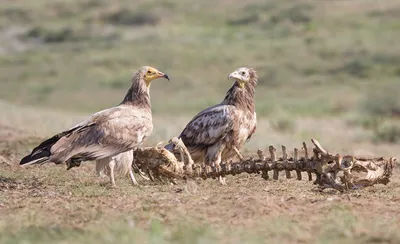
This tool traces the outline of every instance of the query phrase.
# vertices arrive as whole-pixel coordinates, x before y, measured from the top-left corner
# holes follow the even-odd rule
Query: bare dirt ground
[[[210,242],[227,243],[263,243],[267,242],[300,243],[399,243],[400,237],[398,230],[400,226],[400,170],[396,169],[391,181],[387,186],[379,185],[342,194],[332,190],[319,191],[311,182],[305,180],[285,179],[264,181],[259,175],[249,175],[231,176],[227,177],[228,186],[220,186],[216,180],[198,180],[176,185],[161,185],[141,180],[142,187],[131,187],[127,178],[117,178],[118,189],[110,189],[107,178],[99,178],[94,175],[93,163],[86,163],[81,167],[66,171],[65,165],[57,166],[50,164],[37,167],[19,168],[18,161],[32,143],[37,142],[37,138],[23,139],[25,133],[2,126],[1,130],[0,185],[0,243],[67,243],[88,242],[107,243],[114,241],[121,243],[202,243]]]

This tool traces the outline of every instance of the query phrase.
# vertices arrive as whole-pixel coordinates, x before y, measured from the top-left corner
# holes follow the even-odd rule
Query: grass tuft
[[[379,143],[383,142],[386,143],[400,143],[400,126],[397,124],[387,124],[387,123],[383,125],[374,130],[374,134],[373,141]]]
[[[150,13],[146,11],[140,11],[134,12],[126,9],[122,9],[120,10],[119,10],[109,14],[109,15],[104,17],[105,20],[112,24],[119,25],[135,26],[148,25],[156,25],[160,20],[161,19],[157,15]]]

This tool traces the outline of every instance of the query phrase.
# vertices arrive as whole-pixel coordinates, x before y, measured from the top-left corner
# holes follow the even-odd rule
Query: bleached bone
[[[315,184],[322,188],[333,188],[342,192],[351,189],[355,189],[378,184],[382,184],[386,185],[389,181],[396,163],[397,159],[393,157],[388,159],[382,157],[376,158],[364,158],[351,156],[347,155],[343,156],[332,154],[325,150],[317,140],[310,139],[314,146],[313,151],[313,156],[309,156],[307,145],[303,142],[303,148],[304,156],[299,158],[299,150],[295,148],[293,158],[288,158],[285,146],[282,146],[283,158],[278,158],[276,154],[276,149],[271,145],[269,148],[270,158],[266,158],[261,150],[257,150],[258,159],[251,158],[238,162],[225,162],[221,163],[220,167],[203,168],[198,165],[194,164],[187,149],[181,140],[177,138],[173,138],[169,141],[174,143],[177,149],[181,150],[181,162],[170,152],[163,148],[154,148],[150,147],[137,149],[134,153],[137,163],[140,167],[150,171],[154,174],[162,177],[180,179],[200,177],[204,179],[228,175],[236,175],[242,173],[262,173],[263,179],[269,179],[268,171],[273,171],[273,179],[278,180],[280,171],[285,171],[287,179],[291,177],[290,171],[296,171],[297,176],[297,180],[302,180],[301,172],[307,172],[309,181],[312,181],[312,173],[316,175]],[[337,177],[340,172],[344,173],[342,177]]]

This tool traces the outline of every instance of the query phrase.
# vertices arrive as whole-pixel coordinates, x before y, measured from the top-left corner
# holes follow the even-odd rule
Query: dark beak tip
[[[169,82],[170,79],[168,75],[166,74],[165,73],[163,77],[167,79]]]

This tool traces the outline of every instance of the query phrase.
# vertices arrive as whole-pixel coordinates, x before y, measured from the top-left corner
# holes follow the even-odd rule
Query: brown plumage
[[[188,149],[195,163],[205,163],[211,165],[215,164],[219,165],[221,161],[226,161],[232,159],[236,156],[243,159],[242,155],[240,154],[239,150],[250,138],[255,133],[256,127],[256,116],[254,98],[255,90],[258,80],[257,74],[255,70],[250,68],[240,67],[228,76],[236,80],[233,85],[228,91],[224,99],[221,103],[206,109],[202,111],[198,114],[188,123],[179,136]],[[165,148],[174,152],[174,144],[168,144]],[[220,178],[220,183],[225,184],[225,178]]]
[[[58,164],[66,162],[69,167],[77,166],[83,161],[99,160],[119,154],[135,148],[141,144],[145,139],[149,137],[153,129],[149,90],[150,82],[155,79],[163,77],[169,79],[167,75],[149,66],[144,66],[132,75],[132,85],[126,94],[124,99],[118,106],[103,110],[94,114],[89,118],[70,129],[60,133],[44,141],[38,146],[28,155],[21,160],[20,165],[41,164],[41,163],[52,162]]]

